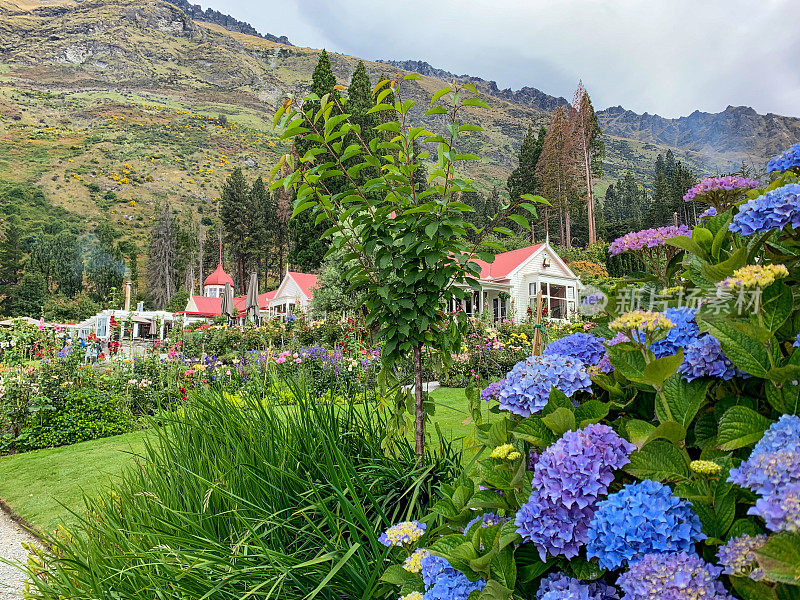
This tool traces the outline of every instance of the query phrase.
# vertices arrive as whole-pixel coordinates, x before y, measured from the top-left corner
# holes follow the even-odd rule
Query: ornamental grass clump
[[[599,503],[588,533],[587,558],[597,557],[601,568],[615,569],[642,559],[648,554],[694,553],[694,543],[705,539],[698,516],[693,511],[689,502],[674,496],[670,488],[653,480],[644,480],[637,483],[629,484]]]
[[[706,178],[688,190],[683,197],[685,202],[696,201],[710,205],[717,211],[724,212],[739,202],[743,197],[745,192],[751,189],[757,188],[761,185],[757,180],[736,176],[723,176]]]

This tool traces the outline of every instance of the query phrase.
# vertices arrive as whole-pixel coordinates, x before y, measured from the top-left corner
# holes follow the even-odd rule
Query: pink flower
[[[299,364],[302,363],[302,359],[300,358],[295,358],[294,362]]]

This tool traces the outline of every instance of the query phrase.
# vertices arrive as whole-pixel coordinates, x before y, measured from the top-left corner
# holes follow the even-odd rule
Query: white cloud
[[[292,43],[356,55],[365,58],[420,59],[440,68],[496,80],[500,87],[532,86],[552,95],[569,97],[581,77],[598,107],[620,104],[632,110],[672,117],[688,114],[697,109],[710,112],[722,111],[727,105],[751,105],[758,111],[800,116],[800,70],[796,69],[800,48],[800,4],[794,0],[444,0],[405,0],[399,4],[370,0],[211,0],[214,8],[249,22],[261,31],[288,36]]]

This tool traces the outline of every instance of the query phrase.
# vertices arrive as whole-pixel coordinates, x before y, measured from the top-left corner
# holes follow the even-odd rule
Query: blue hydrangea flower
[[[500,408],[525,417],[541,410],[549,402],[550,391],[554,387],[569,397],[580,391],[591,392],[591,379],[582,361],[559,355],[541,356],[531,356],[515,365],[506,376],[505,384],[498,394]]]
[[[717,209],[713,206],[708,208],[700,214],[697,218],[698,223],[704,219],[713,217],[717,215]]]
[[[798,333],[798,334],[794,343],[793,342],[793,347],[800,347],[800,333]]]
[[[608,374],[614,371],[614,368],[611,362],[609,353],[607,351],[600,360],[595,366],[596,372],[604,374]]]
[[[764,194],[741,205],[738,212],[729,226],[729,230],[744,236],[776,230],[781,230],[789,224],[793,228],[800,228],[800,183],[788,184]]]
[[[476,590],[481,591],[486,585],[485,579],[472,582],[462,573],[453,568],[445,558],[430,555],[421,559],[421,572],[426,590],[423,600],[467,600],[470,594]]]
[[[783,415],[776,423],[772,424],[754,448],[749,458],[736,468],[730,470],[729,481],[761,495],[768,495],[789,484],[800,481],[800,417],[793,415]]]
[[[670,488],[652,480],[644,480],[637,483],[629,484],[599,503],[588,533],[587,558],[597,557],[602,568],[613,569],[640,559],[648,554],[660,554],[680,552],[694,553],[693,543],[707,538],[702,532],[699,518],[692,510],[689,501],[680,499],[673,495]]]
[[[547,577],[541,580],[536,596],[536,600],[619,600],[619,595],[617,590],[601,581],[588,583],[584,583],[563,573],[552,573]]]
[[[581,361],[587,366],[592,366],[597,364],[605,353],[605,349],[602,338],[588,333],[576,333],[556,340],[548,344],[543,351],[543,355],[560,355],[570,357]]]
[[[629,570],[619,577],[617,584],[624,593],[623,600],[734,600],[727,592],[722,584],[718,579],[721,569],[707,563],[697,556],[685,553],[649,554],[632,563]]]
[[[684,359],[678,370],[688,382],[701,377],[712,377],[726,381],[731,379],[735,376],[746,376],[743,372],[735,367],[728,357],[724,353],[718,339],[707,333],[703,333],[684,347]]]
[[[570,508],[561,503],[553,501],[537,490],[533,491],[527,502],[521,506],[515,517],[517,532],[524,540],[534,544],[538,551],[542,560],[546,560],[548,553],[552,556],[563,556],[570,558],[577,556],[580,549],[587,541],[589,525],[594,515],[594,506],[581,507],[574,502]]]
[[[674,327],[668,330],[664,338],[655,342],[651,346],[651,350],[658,359],[667,356],[676,354],[680,348],[684,348],[696,339],[699,333],[699,328],[696,321],[695,316],[696,311],[689,307],[680,307],[676,308],[668,308],[664,313],[667,318],[674,323]]]
[[[398,546],[406,546],[420,539],[426,530],[426,524],[415,520],[398,523],[388,528],[379,538],[379,542],[387,547]]]
[[[542,453],[534,470],[532,485],[551,501],[562,504],[569,509],[575,503],[581,508],[593,505],[600,496],[607,494],[608,486],[614,479],[614,471],[629,463],[629,456],[636,447],[621,437],[609,426],[602,424],[592,424],[580,430],[567,432],[557,441],[551,445]]]
[[[756,553],[767,541],[768,537],[764,535],[751,536],[744,534],[730,540],[718,550],[718,558],[725,574],[738,577],[746,577],[758,581],[764,578],[763,570],[757,564]]]
[[[800,143],[798,143],[768,161],[766,171],[769,172],[784,172],[790,169],[800,166]]]

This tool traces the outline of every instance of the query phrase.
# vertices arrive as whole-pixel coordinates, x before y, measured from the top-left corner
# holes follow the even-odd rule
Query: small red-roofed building
[[[302,312],[309,312],[314,293],[317,288],[317,275],[299,272],[287,271],[282,281],[270,302],[271,315],[283,318]]]

